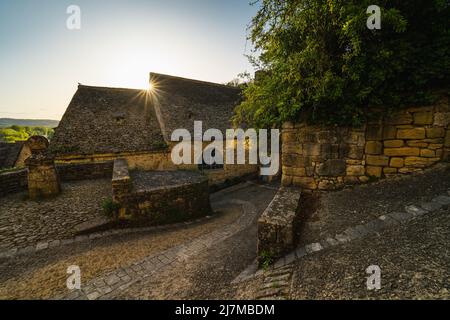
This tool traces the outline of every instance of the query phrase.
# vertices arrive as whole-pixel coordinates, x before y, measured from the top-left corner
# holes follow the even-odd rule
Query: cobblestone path
[[[243,268],[255,258],[256,232],[245,233],[249,227],[255,228],[256,216],[262,212],[275,193],[275,188],[270,189],[251,184],[242,184],[212,195],[212,205],[217,214],[193,223],[179,224],[166,228],[155,228],[128,234],[117,234],[111,233],[104,237],[94,238],[53,247],[49,247],[45,250],[36,250],[28,254],[22,253],[12,256],[0,258],[0,298],[13,298],[100,299],[125,298],[140,299],[146,295],[132,291],[144,287],[147,279],[157,279],[166,271],[184,265],[238,234],[243,234],[252,245],[245,250],[249,257],[240,268]],[[66,268],[70,265],[80,265],[82,279],[82,289],[69,292],[65,287],[67,277]],[[186,274],[177,274],[180,280]]]
[[[41,241],[61,239],[74,236],[74,232],[73,228],[80,223],[91,220],[94,218],[103,216],[102,207],[101,205],[104,199],[111,197],[111,182],[107,179],[84,181],[65,183],[62,185],[63,193],[56,198],[39,201],[34,201],[27,199],[27,192],[9,195],[0,199],[0,252],[5,252],[11,249],[17,250],[31,246],[34,246]]]

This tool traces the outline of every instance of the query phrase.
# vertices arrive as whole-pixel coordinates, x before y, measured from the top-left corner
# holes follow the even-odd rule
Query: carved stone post
[[[34,136],[29,138],[27,142],[32,154],[25,162],[25,163],[28,168],[28,184],[29,196],[31,199],[35,199],[51,197],[59,194],[61,189],[54,161],[54,157],[49,154],[47,150],[49,143],[45,137],[41,136]]]

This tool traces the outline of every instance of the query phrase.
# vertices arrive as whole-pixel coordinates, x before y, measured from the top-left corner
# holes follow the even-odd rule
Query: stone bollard
[[[129,176],[128,164],[126,160],[121,158],[114,161],[112,184],[113,202],[119,206],[119,211],[118,213],[119,219],[127,219],[127,209],[125,204],[130,193],[133,187],[130,175]]]
[[[49,154],[47,150],[49,143],[45,137],[41,136],[33,136],[28,139],[27,144],[31,151],[31,156],[24,162],[28,168],[28,185],[29,197],[32,199],[46,198],[58,195],[61,191],[59,180],[54,162],[54,157]]]

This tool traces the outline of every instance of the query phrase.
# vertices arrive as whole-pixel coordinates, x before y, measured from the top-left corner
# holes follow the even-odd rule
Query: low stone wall
[[[208,177],[195,172],[183,171],[134,171],[130,174],[128,170],[126,159],[119,159],[114,162],[114,169],[112,182],[113,196],[113,200],[118,206],[118,218],[122,223],[142,226],[143,225],[158,225],[186,221],[207,215],[211,213],[211,208],[209,200]]]
[[[301,194],[299,188],[289,187],[281,187],[278,191],[274,198],[258,220],[258,234],[257,251],[259,263],[263,263],[267,257],[274,259],[281,257],[284,254],[294,249],[295,245],[295,236],[297,224],[297,211],[299,207],[300,196]]]
[[[353,128],[312,126],[301,123],[297,124],[285,123],[282,132],[282,185],[294,185],[310,190],[334,190],[349,184],[364,183],[374,178],[389,177],[393,175],[410,173],[420,171],[440,161],[448,161],[450,156],[450,110],[448,97],[444,97],[434,106],[408,108],[392,114],[386,114],[374,110],[375,117],[364,126],[358,129]]]
[[[62,164],[57,164],[57,171],[61,181],[68,181],[85,180],[103,178],[111,178],[113,170],[113,161],[108,161],[104,162],[86,163]]]
[[[5,196],[5,195],[26,190],[28,185],[27,176],[27,169],[22,169],[20,170],[2,173],[0,173],[0,197]]]

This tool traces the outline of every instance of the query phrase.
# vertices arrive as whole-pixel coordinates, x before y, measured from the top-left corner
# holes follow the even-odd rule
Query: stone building
[[[219,84],[159,74],[150,73],[151,90],[144,90],[117,88],[96,87],[80,85],[55,132],[49,150],[54,153],[58,163],[74,163],[97,162],[122,158],[126,159],[130,169],[155,170],[173,170],[177,168],[171,160],[171,150],[175,143],[171,141],[171,135],[174,129],[183,128],[189,130],[193,136],[194,121],[202,121],[204,130],[215,127],[225,133],[226,129],[232,128],[231,120],[235,107],[239,104],[241,97],[241,89]],[[257,173],[257,165],[225,165],[206,170],[211,184],[220,184],[250,174]],[[198,165],[194,165],[184,167],[195,169]]]
[[[24,167],[26,159],[31,155],[31,151],[24,141],[20,141],[13,143],[8,143],[0,142],[0,169],[7,168]]]

